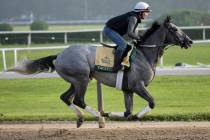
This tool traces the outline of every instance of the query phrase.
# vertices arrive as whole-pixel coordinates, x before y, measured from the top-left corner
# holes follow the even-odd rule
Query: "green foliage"
[[[48,30],[48,25],[45,21],[37,20],[35,21],[30,25],[30,29],[33,30]]]
[[[163,21],[164,20],[166,16],[171,16],[172,18],[173,23],[174,23],[179,26],[197,26],[206,25],[210,25],[210,14],[208,13],[196,11],[184,10],[176,10],[178,11],[174,11],[170,13],[165,14],[158,18],[159,21]]]
[[[177,62],[181,62],[193,65],[196,65],[198,62],[206,64],[210,64],[210,56],[209,58],[210,50],[209,43],[203,43],[201,44],[194,44],[193,43],[192,48],[186,49],[182,49],[178,46],[175,46],[171,47],[165,51],[163,58],[164,58],[164,66],[174,66]]]
[[[13,26],[9,24],[0,24],[0,31],[13,31]]]
[[[210,14],[208,13],[196,11],[184,10],[178,10],[170,13],[167,13],[161,16],[157,19],[156,20],[160,22],[160,23],[164,21],[167,16],[171,16],[172,20],[172,22],[178,26],[203,26],[210,25]],[[202,33],[203,35],[203,30],[201,29],[183,29],[184,32],[193,40],[202,40],[203,38]],[[206,39],[210,39],[210,30],[208,29],[206,29]],[[149,27],[150,27],[152,23],[150,23],[146,25]]]

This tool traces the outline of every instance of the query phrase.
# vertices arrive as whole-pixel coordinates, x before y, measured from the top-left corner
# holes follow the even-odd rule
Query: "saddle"
[[[114,48],[116,49],[118,46],[116,45],[110,45],[102,42],[100,43],[103,47]]]

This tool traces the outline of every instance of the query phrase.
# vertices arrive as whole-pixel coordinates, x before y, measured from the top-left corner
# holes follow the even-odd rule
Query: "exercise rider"
[[[122,65],[121,64],[121,58],[125,50],[126,50],[127,44],[126,40],[123,37],[123,35],[127,34],[130,38],[136,40],[140,40],[140,36],[138,36],[138,32],[136,29],[139,23],[141,23],[141,19],[147,18],[149,14],[151,10],[150,11],[150,7],[147,3],[143,2],[138,2],[134,7],[132,11],[126,13],[112,18],[107,21],[105,26],[103,30],[103,34],[113,41],[113,42],[118,46],[115,53],[115,61],[113,71],[116,72],[119,70],[123,69]]]

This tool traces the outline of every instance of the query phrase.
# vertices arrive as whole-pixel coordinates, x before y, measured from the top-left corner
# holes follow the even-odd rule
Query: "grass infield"
[[[70,85],[60,78],[51,78],[49,79],[30,79],[0,80],[0,121],[17,121],[24,120],[28,121],[59,120],[75,120],[75,116],[72,110],[69,109],[59,98],[59,97]],[[148,88],[156,102],[156,108],[153,110],[142,119],[144,120],[175,121],[204,120],[210,120],[210,76],[160,76],[156,77]],[[124,111],[123,94],[117,90],[103,85],[105,111],[108,112],[112,111],[119,112]],[[86,103],[96,109],[97,108],[96,85],[96,81],[92,80],[89,85],[86,95]],[[134,97],[134,113],[138,112],[146,106],[148,103],[136,95]],[[85,120],[97,120],[86,113],[85,111]]]

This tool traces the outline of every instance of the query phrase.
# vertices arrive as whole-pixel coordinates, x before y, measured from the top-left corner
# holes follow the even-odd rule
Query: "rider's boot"
[[[113,72],[116,72],[123,69],[123,65],[122,67],[121,62],[122,58],[123,52],[124,51],[116,49],[115,54],[115,58],[113,59],[115,59],[114,63]]]

